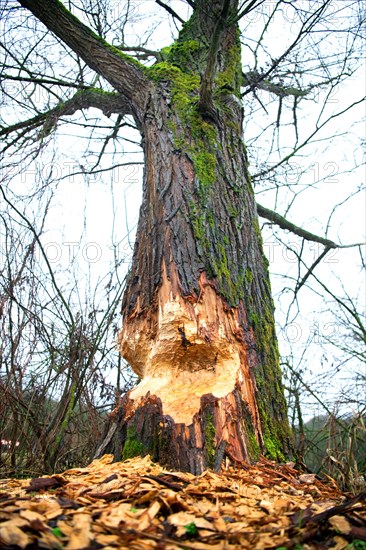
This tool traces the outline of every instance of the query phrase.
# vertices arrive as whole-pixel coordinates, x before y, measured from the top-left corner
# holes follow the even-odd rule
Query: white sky
[[[90,273],[94,281],[103,275],[108,268],[113,254],[113,246],[117,247],[119,258],[126,257],[126,269],[131,255],[141,196],[142,165],[121,167],[112,178],[105,172],[86,183],[80,176],[60,182],[55,193],[52,210],[43,239],[51,263],[67,271],[73,253],[79,261],[78,276]],[[328,217],[334,205],[341,202],[360,185],[364,182],[364,167],[348,173],[354,162],[361,165],[363,155],[359,139],[362,135],[362,126],[358,124],[365,113],[365,106],[359,106],[341,119],[337,119],[319,137],[324,139],[303,150],[302,154],[292,160],[292,172],[288,177],[291,183],[298,183],[296,190],[298,194],[288,215],[290,220],[310,231],[324,236]],[[295,366],[306,350],[302,365],[308,369],[307,380],[324,372],[324,356],[327,364],[339,360],[340,351],[325,344],[328,336],[343,338],[342,329],[324,301],[312,291],[303,287],[299,299],[301,314],[292,320],[284,335],[279,332],[280,348],[283,355],[293,354]],[[357,251],[353,249],[333,251],[316,272],[337,293],[343,284],[352,297],[358,296],[361,312],[365,301],[365,281]],[[270,231],[264,229],[264,248],[269,257],[278,326],[282,325],[292,296],[282,291],[287,284],[279,274],[287,273],[296,277],[296,261],[290,252],[276,243]],[[327,237],[343,244],[365,241],[365,193],[357,195],[340,208],[334,216]],[[81,159],[80,141],[71,135],[75,130],[74,125],[63,126],[57,141],[58,158],[52,162],[54,172],[62,179],[73,169],[73,163],[87,165],[88,159]],[[326,107],[329,113],[361,97],[365,86],[363,71],[361,70],[332,96]],[[126,29],[126,40],[130,46],[138,44],[143,26],[152,27],[154,20],[149,14],[152,5],[157,14],[162,12],[153,1],[133,2],[134,14],[143,18]],[[269,110],[269,116],[258,104],[256,112],[246,111],[245,139],[250,154],[250,144],[275,110]],[[284,50],[284,31],[290,38],[289,22],[283,14],[275,22],[269,43],[270,55],[274,58]],[[290,199],[290,192],[282,189],[278,199],[274,192],[261,193],[257,198],[260,203],[283,214]],[[323,105],[324,93],[320,93],[317,103],[303,102],[302,134],[310,133],[314,125],[314,118]],[[170,23],[166,22],[153,32],[147,46],[157,48],[169,45],[172,41]],[[253,17],[244,32],[249,44],[254,41],[263,27],[262,16]],[[308,247],[307,261],[309,266],[323,248],[314,243]],[[142,161],[141,155],[127,153],[120,162]],[[291,126],[282,133],[282,141],[292,143],[293,131]],[[184,18],[186,9],[181,1],[175,0],[171,4]],[[344,138],[333,139],[329,137],[338,132],[344,132],[353,129],[351,134]],[[343,370],[339,378],[333,380],[337,391],[344,375]],[[288,239],[298,247],[301,241],[296,237]],[[259,92],[261,99],[265,104],[267,92]],[[126,144],[126,150],[137,151],[136,146]],[[275,3],[268,1],[264,9],[269,10]],[[136,132],[131,132],[130,139],[136,140]],[[262,145],[260,140],[255,140],[255,147]],[[103,166],[108,166],[108,156],[103,162]],[[245,63],[247,52],[244,48],[243,57]],[[329,382],[329,396],[333,393]],[[274,157],[266,161],[276,162]],[[262,146],[266,147],[264,135]],[[81,239],[80,245],[74,246]]]

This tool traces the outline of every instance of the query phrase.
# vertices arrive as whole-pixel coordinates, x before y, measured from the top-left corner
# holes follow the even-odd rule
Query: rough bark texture
[[[161,50],[165,60],[149,68],[139,66],[101,40],[65,10],[58,0],[19,0],[98,72],[114,86],[135,118],[142,135],[145,160],[142,203],[133,260],[123,303],[123,328],[120,335],[120,351],[141,379],[140,384],[123,398],[111,417],[106,435],[96,454],[111,450],[118,459],[149,453],[157,460],[171,467],[199,473],[206,467],[219,467],[225,455],[234,461],[255,461],[262,452],[278,460],[289,452],[289,434],[274,326],[273,310],[267,263],[263,254],[254,196],[248,172],[248,161],[242,137],[243,112],[240,101],[241,63],[240,41],[235,17],[238,9],[237,0],[196,0],[193,15],[171,47]]]
[[[132,266],[123,303],[123,328],[120,335],[120,351],[141,379],[140,384],[122,400],[112,420],[116,428],[115,434],[103,448],[114,452],[117,457],[127,458],[135,453],[152,453],[153,458],[169,466],[198,473],[205,467],[218,467],[225,455],[236,461],[254,461],[262,451],[279,460],[289,451],[289,436],[274,327],[272,302],[267,264],[264,257],[253,192],[248,171],[248,161],[242,137],[242,109],[238,100],[240,85],[240,48],[236,26],[221,21],[220,40],[217,51],[213,52],[211,37],[218,34],[217,23],[220,16],[208,17],[203,8],[208,3],[200,2],[191,20],[184,28],[179,39],[166,53],[166,61],[153,67],[149,75],[156,83],[141,127],[145,158],[144,192]],[[212,80],[212,96],[206,111],[201,109],[202,76]],[[216,56],[214,73],[207,76],[207,57]],[[210,9],[220,14],[225,2],[210,3]]]

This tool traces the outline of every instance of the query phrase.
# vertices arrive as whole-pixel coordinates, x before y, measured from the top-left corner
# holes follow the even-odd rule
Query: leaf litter
[[[228,468],[219,473],[207,470],[198,477],[188,473],[168,471],[151,461],[149,456],[113,463],[113,455],[105,455],[84,468],[73,468],[62,473],[29,480],[8,479],[0,481],[0,549],[63,549],[68,550],[95,549],[169,550],[178,549],[209,550],[315,549],[320,550],[330,548],[336,550],[366,548],[366,518],[366,493],[354,496],[341,492],[333,480],[322,481],[312,474],[300,474],[291,463],[282,466],[263,458],[256,466],[243,465]]]

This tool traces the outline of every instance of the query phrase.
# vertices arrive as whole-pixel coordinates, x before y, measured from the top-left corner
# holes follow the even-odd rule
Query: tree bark
[[[139,385],[122,399],[111,419],[109,441],[99,452],[112,451],[118,459],[151,452],[154,459],[170,467],[199,473],[206,467],[219,467],[225,454],[233,461],[255,461],[262,452],[278,460],[289,452],[290,441],[273,318],[273,310],[267,262],[264,257],[254,197],[248,172],[248,161],[242,137],[242,109],[238,100],[240,87],[240,47],[236,25],[223,24],[216,59],[214,75],[207,75],[207,58],[212,52],[210,37],[214,34],[217,17],[207,22],[208,3],[202,1],[168,54],[166,62],[155,65],[151,74],[158,84],[151,97],[142,128],[145,165],[143,197],[132,266],[123,303],[123,327],[119,339],[121,353],[141,379]],[[205,113],[199,100],[203,75],[212,80],[212,91],[210,106]],[[214,4],[219,14],[224,2],[220,1]]]
[[[121,353],[141,379],[137,387],[123,397],[110,418],[105,437],[96,454],[112,451],[117,459],[150,453],[154,459],[170,467],[197,473],[208,467],[219,468],[224,456],[235,462],[255,461],[262,452],[275,459],[282,459],[290,452],[290,437],[278,355],[267,261],[264,256],[254,196],[248,171],[248,160],[242,136],[243,112],[240,101],[240,87],[242,75],[239,33],[236,21],[238,0],[196,0],[192,18],[184,25],[176,43],[161,52],[166,59],[150,68],[139,68],[115,52],[63,9],[57,25],[45,6],[60,9],[58,0],[19,0],[111,83],[127,100],[141,132],[145,161],[142,202],[132,265],[122,306],[123,326],[119,339]]]

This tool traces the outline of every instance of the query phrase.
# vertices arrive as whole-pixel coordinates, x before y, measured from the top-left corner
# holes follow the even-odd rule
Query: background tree
[[[322,108],[315,128],[304,138],[299,123],[300,102],[315,90],[327,86],[327,94],[357,67],[355,48],[361,19],[356,12],[347,36],[352,37],[324,59],[311,57],[322,42],[331,36],[331,25],[320,33],[334,11],[330,2],[314,3],[311,11],[285,2],[269,3],[245,2],[239,7],[230,2],[211,5],[209,11],[203,2],[196,3],[190,23],[183,27],[178,40],[171,48],[155,52],[145,47],[134,47],[137,56],[158,60],[148,71],[93,36],[55,3],[50,2],[52,9],[61,9],[59,19],[51,16],[46,3],[36,14],[94,69],[109,81],[121,94],[101,94],[98,88],[112,89],[76,58],[79,75],[70,86],[82,90],[68,100],[61,91],[62,102],[25,122],[4,127],[3,135],[8,137],[7,148],[29,145],[35,137],[43,142],[65,115],[73,116],[77,110],[96,107],[108,114],[117,111],[116,122],[96,159],[93,171],[99,170],[102,154],[123,129],[122,115],[129,112],[131,102],[145,101],[148,88],[150,104],[136,107],[132,113],[145,140],[144,148],[151,153],[145,174],[145,193],[134,261],[124,304],[125,320],[122,348],[139,373],[147,363],[155,379],[150,388],[144,381],[133,395],[141,395],[149,389],[158,394],[156,364],[160,364],[158,333],[152,355],[150,337],[139,345],[137,354],[127,333],[152,335],[156,321],[156,290],[160,289],[161,304],[169,303],[162,289],[173,282],[175,270],[182,286],[172,289],[181,305],[178,316],[170,306],[164,309],[172,314],[170,356],[186,370],[185,374],[201,380],[208,375],[209,381],[201,390],[202,394],[212,392],[215,381],[221,382],[211,369],[221,372],[236,355],[250,355],[247,361],[241,361],[245,381],[251,380],[246,370],[250,365],[257,381],[247,390],[259,404],[237,419],[235,409],[250,401],[242,386],[230,411],[227,402],[218,399],[205,403],[196,419],[196,431],[201,432],[201,448],[199,437],[167,422],[161,434],[151,424],[143,423],[139,414],[118,427],[125,456],[149,446],[154,448],[155,458],[164,459],[164,434],[181,432],[193,449],[189,451],[181,444],[177,461],[179,466],[199,471],[202,466],[220,462],[224,452],[233,458],[254,458],[260,448],[278,457],[281,444],[286,449],[286,433],[281,433],[285,418],[280,386],[276,397],[272,394],[277,384],[261,375],[260,363],[270,372],[277,362],[275,348],[269,349],[264,337],[274,344],[266,270],[263,264],[247,168],[246,153],[241,141],[241,113],[239,98],[254,97],[251,103],[269,111],[272,106],[263,104],[258,92],[269,91],[277,108],[275,121],[267,127],[273,135],[267,158],[267,167],[258,171],[253,181],[279,189],[278,179],[282,167],[291,165],[291,161],[336,115],[329,116]],[[281,11],[289,8],[297,15],[298,33],[278,58],[266,60],[265,36],[270,24]],[[245,25],[255,13],[260,13],[266,7],[264,29],[253,49],[254,64],[242,73],[239,67],[239,36],[235,29],[237,19]],[[126,26],[108,22],[108,7],[99,5],[95,11],[86,3],[80,10],[99,35],[117,43]],[[317,242],[328,250],[338,246],[333,241],[304,230],[264,206],[257,206],[260,214],[283,229],[293,231],[299,238]],[[210,318],[201,324],[201,333],[188,325],[197,314],[192,314],[192,297],[202,319],[212,308],[211,296],[223,304],[220,323],[229,327],[224,340]],[[282,149],[280,131],[282,127],[286,100],[291,101],[290,108],[294,130],[293,147],[274,163],[270,155]],[[39,79],[34,74],[20,78],[54,91],[66,90],[70,82],[52,77]],[[170,412],[183,411],[185,402],[192,419],[192,397],[177,394]],[[311,265],[299,279],[294,298],[316,268]],[[161,411],[152,398],[146,406],[154,408],[156,427],[162,423]],[[45,35],[34,50],[38,56],[51,37]],[[225,433],[223,415],[231,415],[232,427]],[[232,321],[239,310],[244,311],[234,331]],[[200,373],[187,373],[187,363],[202,369]],[[134,309],[138,298],[140,311],[129,319],[129,309]],[[263,403],[273,405],[267,420]],[[161,271],[160,258],[164,258],[168,277]],[[303,59],[304,48],[310,45],[309,55]],[[183,19],[170,9],[170,14],[178,21]],[[122,75],[132,77],[122,86]],[[24,2],[34,11],[36,2]],[[123,36],[121,49],[129,50]],[[227,378],[221,391],[228,393]],[[138,95],[131,83],[138,81]],[[155,143],[158,135],[162,141],[157,148]],[[302,247],[299,262],[305,261]],[[163,399],[164,413],[169,404]],[[231,429],[236,444],[229,438]],[[242,38],[245,48],[251,44]],[[147,269],[144,248],[149,259]],[[92,59],[89,51],[96,46]],[[160,159],[153,158],[160,149]],[[161,103],[168,99],[164,111]],[[185,386],[178,381],[177,390]],[[29,35],[37,36],[32,27]],[[159,189],[160,197],[151,192]],[[190,265],[183,262],[189,255]]]
[[[0,332],[1,336],[0,361],[0,388],[2,397],[0,405],[1,465],[3,474],[35,475],[91,458],[95,444],[95,437],[102,432],[103,410],[115,402],[116,389],[110,386],[106,377],[111,367],[116,368],[113,342],[117,332],[116,318],[124,286],[124,278],[119,281],[118,266],[110,266],[108,278],[95,283],[94,295],[90,292],[84,297],[77,279],[81,272],[74,273],[75,280],[61,281],[52,259],[55,243],[51,243],[53,251],[42,242],[44,226],[51,198],[47,184],[45,194],[38,192],[36,218],[31,221],[18,209],[26,207],[27,197],[19,205],[12,202],[1,189],[4,207],[1,214],[4,230],[0,294]],[[121,372],[116,387],[126,390]]]

